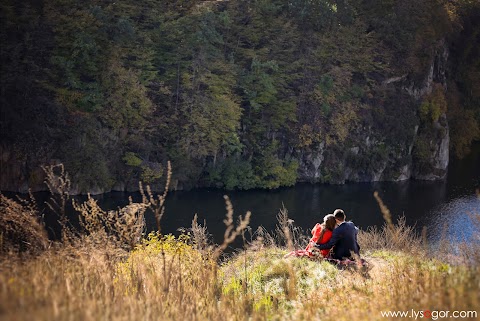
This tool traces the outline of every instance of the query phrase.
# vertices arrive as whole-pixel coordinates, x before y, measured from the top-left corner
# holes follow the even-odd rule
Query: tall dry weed
[[[249,223],[251,215],[250,211],[246,212],[244,217],[240,216],[236,227],[233,220],[233,206],[228,196],[224,194],[224,198],[226,205],[226,216],[224,220],[224,223],[226,227],[225,229],[223,242],[214,250],[214,257],[218,258],[237,237],[240,236],[247,227]]]
[[[202,252],[206,251],[210,245],[211,244],[211,240],[210,235],[207,228],[206,220],[204,220],[203,225],[199,224],[198,221],[198,215],[196,214],[195,213],[192,223],[191,229],[193,237],[194,244],[197,249]]]
[[[297,248],[304,248],[308,243],[309,238],[303,229],[299,227],[294,224],[294,220],[288,217],[288,210],[282,203],[282,207],[277,215],[277,224],[275,229],[275,233],[277,241],[280,246],[285,246],[291,251]]]
[[[66,172],[63,164],[55,164],[57,165],[42,166],[42,168],[45,173],[46,177],[44,182],[47,186],[50,193],[50,198],[45,203],[50,210],[57,216],[57,220],[62,229],[62,238],[64,242],[70,241],[75,238],[75,230],[73,229],[67,216],[66,208],[70,199],[71,183],[68,173]]]
[[[170,161],[168,161],[167,166],[167,177],[163,194],[155,196],[148,185],[146,187],[146,194],[141,183],[139,183],[139,188],[142,195],[142,203],[147,205],[152,210],[156,222],[157,232],[161,234],[161,220],[165,212],[165,208],[164,205],[168,192],[172,174],[172,169]]]

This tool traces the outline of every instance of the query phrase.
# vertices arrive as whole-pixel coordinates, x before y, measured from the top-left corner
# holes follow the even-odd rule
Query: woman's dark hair
[[[330,214],[329,214],[324,217],[324,224],[326,228],[332,231],[334,230],[336,224],[336,220],[334,215]]]
[[[317,242],[320,242],[322,239],[327,229],[331,231],[333,231],[335,228],[336,223],[335,216],[331,214],[329,214],[324,217],[324,222],[320,225],[322,226],[322,230],[320,234]]]

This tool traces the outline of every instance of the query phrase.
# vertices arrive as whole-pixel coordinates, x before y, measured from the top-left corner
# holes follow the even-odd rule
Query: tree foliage
[[[232,189],[269,188],[292,185],[296,181],[299,155],[324,145],[340,150],[354,146],[359,130],[371,130],[373,135],[396,150],[406,149],[412,139],[418,111],[421,122],[434,122],[446,111],[451,125],[453,150],[459,155],[465,154],[471,141],[479,137],[480,102],[479,5],[476,1],[410,0],[374,0],[346,1],[342,0],[170,1],[43,0],[3,1],[1,5],[1,72],[2,130],[4,142],[21,142],[27,155],[31,145],[50,146],[45,156],[63,161],[81,189],[87,190],[94,184],[107,188],[128,178],[158,182],[160,165],[171,159],[175,167],[173,180],[187,187],[202,184]],[[452,79],[446,90],[438,86],[417,102],[385,83],[388,78],[402,77],[418,85],[429,69],[439,43],[445,39],[452,44]]]

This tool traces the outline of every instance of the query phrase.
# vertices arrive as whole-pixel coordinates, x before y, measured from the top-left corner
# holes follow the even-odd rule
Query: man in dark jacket
[[[319,244],[315,245],[320,250],[333,248],[333,258],[341,260],[345,258],[352,258],[352,252],[359,255],[360,247],[357,241],[358,228],[351,222],[345,222],[346,217],[344,211],[340,209],[334,210],[334,215],[337,222],[337,226],[334,230],[331,238],[327,243],[323,244]]]

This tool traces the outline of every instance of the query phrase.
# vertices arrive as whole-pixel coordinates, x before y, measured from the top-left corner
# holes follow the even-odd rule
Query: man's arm
[[[315,247],[321,250],[328,249],[332,248],[342,237],[343,234],[337,228],[333,231],[331,239],[326,243],[324,244],[316,244]]]

